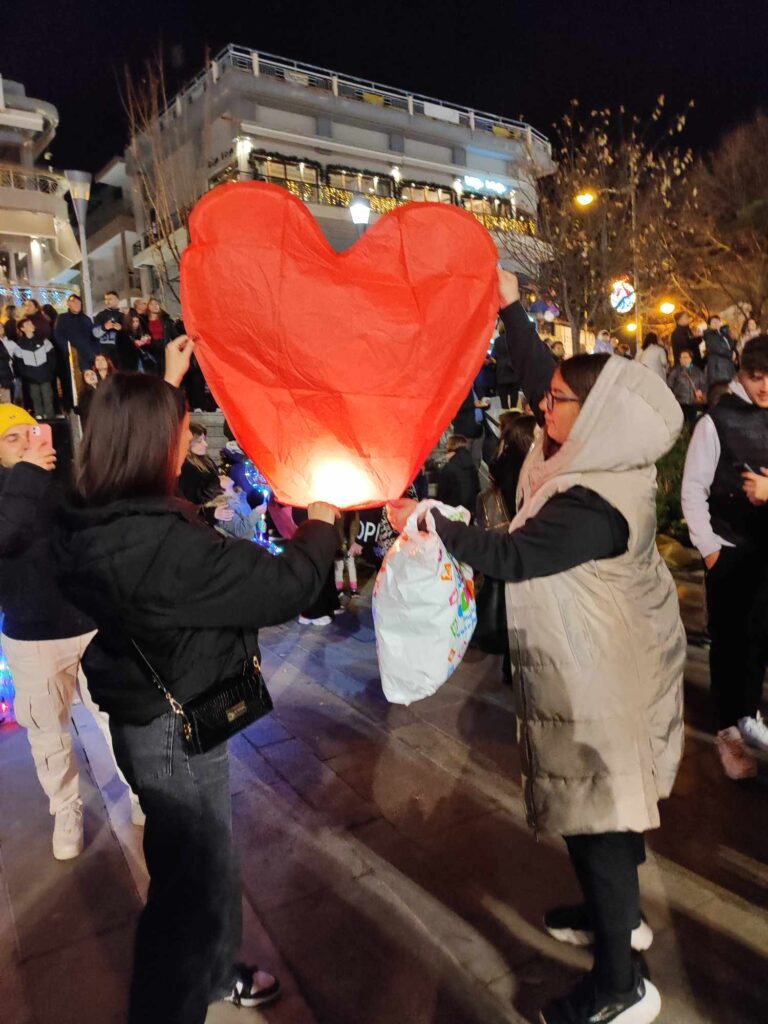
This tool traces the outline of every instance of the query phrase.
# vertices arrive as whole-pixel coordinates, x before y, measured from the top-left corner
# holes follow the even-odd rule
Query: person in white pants
[[[79,772],[70,730],[71,707],[77,689],[112,748],[106,717],[93,702],[80,669],[81,659],[95,632],[90,620],[66,601],[57,586],[49,536],[55,504],[52,472],[57,457],[48,438],[31,434],[36,422],[25,410],[13,405],[0,405],[0,600],[4,614],[2,646],[16,689],[15,706],[17,721],[26,729],[39,781],[49,800],[50,812],[54,817],[53,856],[61,860],[77,857],[84,847],[82,807],[79,785]],[[143,824],[142,810],[132,793],[132,821]]]

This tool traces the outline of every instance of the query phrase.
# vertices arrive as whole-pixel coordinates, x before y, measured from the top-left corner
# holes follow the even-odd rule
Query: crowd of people
[[[15,401],[39,419],[50,419],[74,410],[86,415],[91,393],[108,374],[116,370],[137,372],[163,377],[165,370],[165,351],[169,342],[184,333],[183,321],[170,316],[155,297],[135,299],[130,307],[123,307],[118,292],[108,291],[104,294],[104,308],[91,318],[84,312],[81,297],[75,293],[68,295],[66,312],[59,313],[51,304],[42,305],[34,298],[26,298],[20,313],[14,305],[3,306],[0,322],[0,401]],[[195,360],[184,384],[192,407],[204,411],[211,411],[216,407]]]
[[[84,849],[82,805],[68,722],[77,689],[110,742],[118,770],[131,791],[133,823],[144,828],[144,850],[151,883],[135,941],[129,1024],[203,1024],[209,1005],[222,998],[239,1007],[263,1006],[279,995],[279,980],[240,959],[240,888],[233,841],[226,742],[194,753],[189,741],[193,705],[223,681],[243,677],[260,663],[258,629],[297,617],[305,625],[331,624],[344,588],[356,592],[366,513],[342,513],[323,502],[293,510],[242,486],[242,478],[210,457],[205,427],[189,418],[206,391],[194,359],[194,344],[152,298],[121,314],[118,295],[107,293],[104,308],[91,322],[74,294],[58,319],[29,301],[20,320],[4,316],[4,359],[0,363],[0,589],[4,649],[17,689],[16,706],[53,819],[53,856],[70,860]],[[749,325],[740,350],[713,319],[703,355],[682,316],[673,335],[674,368],[655,335],[646,338],[639,358],[624,358],[607,331],[597,335],[595,353],[571,357],[541,339],[523,306],[516,276],[499,270],[501,332],[453,421],[437,483],[437,500],[470,509],[474,523],[450,521],[434,510],[435,527],[449,553],[484,575],[477,603],[492,619],[482,631],[514,689],[528,822],[534,830],[562,837],[584,897],[581,905],[548,909],[543,924],[554,939],[594,947],[594,967],[571,992],[541,1008],[542,1024],[650,1024],[660,1013],[661,997],[638,959],[654,937],[641,913],[638,868],[645,858],[645,833],[660,826],[659,803],[670,794],[682,754],[685,639],[674,582],[656,547],[655,467],[713,384],[726,384],[727,394],[695,423],[682,496],[692,535],[706,564],[717,750],[728,778],[745,779],[756,772],[749,746],[768,751],[768,733],[759,708],[768,652],[764,563],[768,482],[768,338]],[[55,479],[56,451],[38,422],[65,406],[70,349],[76,351],[82,379],[68,401],[80,411],[85,430],[70,480]],[[377,513],[376,549],[383,556],[425,493],[419,478],[403,497]],[[249,541],[267,514],[284,539],[280,557]],[[42,365],[51,376],[32,378]]]

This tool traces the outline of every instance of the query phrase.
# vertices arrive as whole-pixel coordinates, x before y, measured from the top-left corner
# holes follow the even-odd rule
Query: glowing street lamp
[[[250,167],[250,156],[253,149],[253,141],[250,137],[244,136],[236,137],[235,144],[235,153],[238,165],[238,176],[239,180],[248,180],[253,177],[253,173]]]
[[[362,236],[370,220],[371,208],[370,202],[363,196],[356,196],[351,202],[349,206],[350,215],[358,233],[358,238]]]
[[[630,333],[636,333],[639,325],[635,322],[630,322],[626,324],[625,329]]]
[[[593,204],[597,198],[594,192],[589,190],[585,190],[574,197],[577,204],[582,207],[587,207]]]
[[[659,307],[659,311],[664,315],[672,315],[675,311],[676,307],[674,303],[670,301],[666,301],[661,303]]]

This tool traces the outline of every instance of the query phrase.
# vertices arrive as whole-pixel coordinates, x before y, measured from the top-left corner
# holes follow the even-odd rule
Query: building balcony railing
[[[281,185],[305,202],[345,208],[357,197],[363,197],[369,202],[372,212],[376,214],[383,214],[413,201],[387,196],[381,196],[349,190],[323,184],[318,184],[279,179],[269,179],[271,183]],[[535,235],[535,228],[533,222],[527,218],[476,212],[469,210],[489,231],[514,231],[524,234]],[[461,205],[455,201],[450,205]],[[448,195],[451,190],[444,190]]]
[[[182,90],[175,96],[161,116],[171,118],[181,114],[184,104],[195,101],[229,66],[255,75],[282,80],[291,85],[320,90],[344,99],[350,99],[375,106],[393,108],[414,116],[421,116],[509,139],[518,140],[539,153],[548,162],[551,158],[551,144],[545,135],[523,121],[507,118],[336,72],[332,70],[229,44]]]
[[[27,191],[33,191],[50,195],[64,195],[68,190],[66,179],[62,176],[51,173],[9,165],[0,164],[0,188],[8,188]]]
[[[369,203],[373,213],[381,215],[414,200],[389,196],[384,196],[344,189],[321,183],[301,182],[289,179],[260,177],[259,179],[285,188],[306,203],[347,209],[356,197],[364,197]],[[519,215],[515,216],[468,210],[491,232],[515,232],[535,237],[536,233],[535,223],[532,218]],[[138,255],[153,244],[153,236],[146,234],[133,244],[133,255]],[[217,178],[215,185],[237,180],[236,168],[232,167],[228,172],[222,172]],[[178,215],[174,215],[171,222],[175,231],[183,225]],[[452,199],[450,204],[465,208],[458,201]],[[445,195],[452,195],[452,190],[444,189]]]

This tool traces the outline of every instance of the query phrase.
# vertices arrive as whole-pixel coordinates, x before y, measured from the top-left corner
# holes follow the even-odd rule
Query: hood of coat
[[[132,499],[112,503],[102,507],[81,508],[67,503],[59,511],[53,544],[61,584],[72,601],[89,612],[97,622],[102,621],[109,608],[129,606],[138,588],[155,562],[169,534],[179,519],[197,520],[197,508],[178,499]]]
[[[547,460],[543,460],[543,435],[537,442],[538,464],[532,468],[531,479],[532,491],[536,490],[545,482],[562,475],[595,472],[618,472],[641,469],[654,465],[674,444],[682,429],[683,413],[671,390],[659,376],[636,362],[614,356],[606,364],[583,406],[569,436],[557,453]]]

